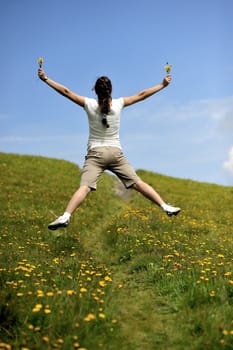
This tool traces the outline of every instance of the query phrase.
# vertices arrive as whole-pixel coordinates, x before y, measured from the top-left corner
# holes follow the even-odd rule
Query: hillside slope
[[[80,170],[75,164],[60,160],[0,153],[1,178],[0,207],[1,228],[0,255],[1,268],[0,349],[39,349],[134,350],[233,349],[233,265],[232,222],[233,214],[232,188],[172,178],[140,170],[140,176],[158,190],[167,201],[183,207],[179,217],[169,218],[158,208],[137,193],[132,193],[123,200],[116,194],[116,178],[105,173],[98,185],[98,190],[90,195],[72,218],[70,226],[66,229],[53,232],[47,231],[47,224],[63,211],[68,200],[79,184]]]

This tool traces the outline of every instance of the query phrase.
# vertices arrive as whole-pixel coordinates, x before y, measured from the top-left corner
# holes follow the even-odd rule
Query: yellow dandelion
[[[169,74],[171,70],[172,66],[172,64],[170,64],[169,66],[168,61],[164,67],[165,70],[167,74]]]
[[[106,285],[105,281],[104,280],[100,280],[102,281],[99,281],[99,285],[102,287],[105,287]]]
[[[12,349],[11,345],[10,345],[6,343],[0,342],[0,349],[5,350],[11,350]]]
[[[43,57],[40,57],[38,60],[39,69],[40,68],[42,68],[42,65],[44,61]]]
[[[34,311],[34,313],[38,312],[42,309],[43,305],[41,304],[36,304],[32,310],[33,313]]]
[[[51,309],[47,308],[45,308],[44,313],[46,314],[50,314],[51,313]]]
[[[74,295],[75,293],[75,291],[73,290],[68,290],[66,291],[67,295]]]
[[[42,290],[38,290],[37,293],[38,298],[39,297],[43,297],[44,296],[44,292]]]
[[[94,319],[95,319],[95,315],[91,313],[89,313],[84,319],[84,321],[89,322]]]
[[[49,341],[49,337],[47,336],[43,336],[42,339],[43,342],[48,343]]]
[[[233,280],[229,280],[228,282],[233,285]]]
[[[229,276],[233,273],[230,272],[227,272],[223,275],[225,276]]]
[[[81,288],[80,289],[81,294],[82,293],[87,292],[87,289],[83,287]]]
[[[105,314],[103,313],[99,313],[99,318],[104,319],[105,318]]]
[[[106,281],[112,282],[112,280],[109,276],[105,276],[104,280],[105,278],[105,282]]]

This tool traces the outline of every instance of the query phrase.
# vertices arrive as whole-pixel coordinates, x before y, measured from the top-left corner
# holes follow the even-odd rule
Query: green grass
[[[145,350],[206,350],[233,349],[233,246],[232,242],[233,188],[172,178],[140,170],[139,175],[156,189],[167,201],[183,207],[179,217],[169,218],[158,208],[137,193],[133,193],[129,200],[123,200],[115,194],[116,179],[107,173],[100,179],[97,191],[92,193],[74,215],[68,228],[53,232],[47,231],[47,224],[62,213],[71,195],[79,185],[80,169],[72,163],[60,160],[0,153],[1,187],[0,196],[1,200],[0,215],[1,224],[0,257],[0,349],[30,349]]]

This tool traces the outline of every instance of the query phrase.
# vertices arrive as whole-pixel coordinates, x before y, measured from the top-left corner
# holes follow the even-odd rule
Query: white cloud
[[[226,122],[227,126],[229,123],[229,117],[233,115],[233,96],[222,97],[224,98],[212,99],[205,99],[201,100],[191,101],[186,104],[175,106],[170,106],[169,111],[174,116],[180,119],[189,119],[199,117],[209,118],[220,123],[223,127]],[[232,125],[233,128],[233,122]]]
[[[231,175],[233,176],[233,146],[232,146],[229,152],[229,156],[228,160],[224,162],[223,166],[226,171]]]

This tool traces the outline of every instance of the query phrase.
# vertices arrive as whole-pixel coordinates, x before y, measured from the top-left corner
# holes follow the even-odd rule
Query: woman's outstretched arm
[[[81,96],[73,92],[66,87],[62,85],[47,77],[43,69],[39,68],[38,73],[39,78],[56,91],[62,95],[66,97],[75,103],[83,107],[85,99],[84,96]]]
[[[128,97],[124,97],[124,105],[127,106],[128,106],[143,100],[153,95],[161,90],[167,86],[168,86],[171,80],[171,75],[167,75],[163,80],[162,83],[161,83],[150,88],[145,89],[134,95]]]

